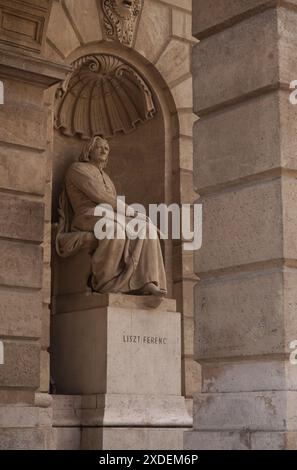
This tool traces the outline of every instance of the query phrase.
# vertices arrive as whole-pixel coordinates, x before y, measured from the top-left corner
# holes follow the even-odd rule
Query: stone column
[[[196,273],[202,279],[195,292],[196,323],[195,354],[202,367],[202,393],[196,394],[194,409],[194,431],[185,435],[185,448],[190,449],[297,449],[297,366],[290,363],[290,343],[297,338],[297,182],[296,178],[297,158],[296,108],[289,101],[289,83],[297,78],[297,1],[231,0],[194,0],[193,25],[194,33],[201,41],[195,48],[193,59],[195,111],[201,118],[195,126],[195,184],[204,208],[203,247],[196,255]]]
[[[44,202],[46,189],[47,135],[47,126],[48,112],[44,105],[43,95],[45,89],[64,78],[69,68],[52,64],[42,59],[1,46],[0,55],[0,78],[4,85],[4,104],[0,106],[0,260],[0,338],[4,345],[4,364],[0,366],[0,449],[43,449],[51,447],[51,429],[50,396],[39,392],[49,392],[49,372],[41,353],[44,337],[48,335],[44,327],[42,316],[42,304],[43,298],[42,285],[44,230]]]

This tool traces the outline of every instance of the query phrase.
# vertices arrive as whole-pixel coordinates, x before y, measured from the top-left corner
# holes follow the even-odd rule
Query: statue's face
[[[135,0],[113,0],[114,8],[119,17],[128,19],[133,13],[133,12],[135,5]]]
[[[90,159],[93,163],[98,164],[106,164],[108,159],[109,153],[109,147],[108,143],[100,139],[96,139],[93,146],[92,150],[90,152]]]

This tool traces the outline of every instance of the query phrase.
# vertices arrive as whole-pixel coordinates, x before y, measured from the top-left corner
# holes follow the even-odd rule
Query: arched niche
[[[107,135],[111,148],[109,164],[107,170],[115,184],[119,195],[125,195],[127,203],[142,203],[147,209],[149,204],[155,204],[175,202],[173,192],[174,183],[172,172],[172,150],[173,140],[177,129],[173,101],[167,88],[159,75],[150,64],[133,52],[119,46],[115,47],[110,44],[101,44],[100,48],[94,45],[75,52],[68,59],[68,64],[74,64],[91,56],[99,57],[109,55],[119,60],[134,71],[149,89],[154,109],[151,116],[146,119],[139,119],[134,128],[126,132],[122,130],[117,131],[112,135]],[[78,159],[87,135],[83,133],[69,132],[59,129],[54,130],[53,155],[53,171],[52,196],[53,222],[57,222],[58,218],[57,210],[58,206],[58,200],[65,174],[70,164]],[[169,290],[169,295],[172,295],[172,244],[170,240],[163,244],[163,250]],[[60,98],[57,94],[56,103],[56,116]],[[58,122],[58,127],[62,124]]]

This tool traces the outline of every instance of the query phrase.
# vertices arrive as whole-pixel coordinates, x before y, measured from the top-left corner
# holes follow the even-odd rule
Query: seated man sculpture
[[[159,237],[151,238],[149,236],[133,239],[127,236],[127,227],[132,218],[139,217],[143,221],[145,230],[148,235],[152,222],[143,214],[139,214],[132,208],[124,204],[119,207],[125,224],[117,227],[119,233],[124,230],[123,236],[112,239],[105,238],[98,240],[93,233],[100,216],[95,215],[95,208],[101,204],[108,204],[115,212],[119,209],[116,190],[111,180],[104,170],[107,164],[109,156],[109,145],[107,141],[99,136],[95,136],[85,144],[79,161],[72,164],[67,172],[63,191],[61,195],[59,211],[60,217],[56,242],[56,248],[59,255],[63,257],[71,256],[87,246],[91,255],[91,272],[89,283],[93,291],[100,293],[119,293],[145,295],[152,295],[163,298],[166,294],[166,278]]]

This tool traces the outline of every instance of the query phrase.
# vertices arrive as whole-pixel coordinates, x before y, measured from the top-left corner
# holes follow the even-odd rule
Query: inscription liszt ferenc
[[[127,335],[123,335],[122,338],[122,342],[125,343],[132,343],[145,344],[162,345],[166,345],[168,342],[168,338],[164,337],[154,336],[147,336]]]

